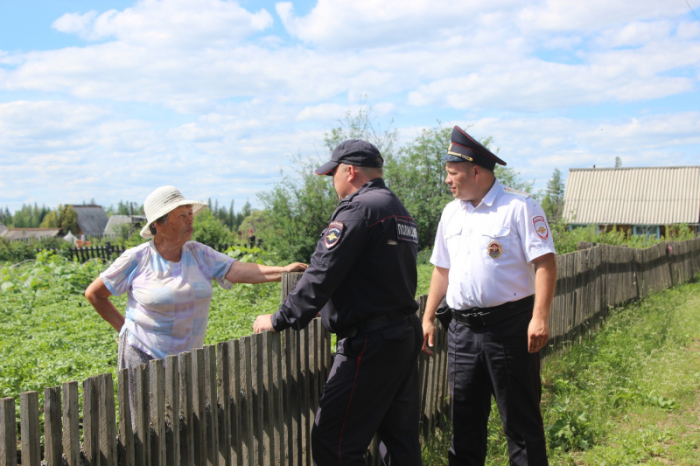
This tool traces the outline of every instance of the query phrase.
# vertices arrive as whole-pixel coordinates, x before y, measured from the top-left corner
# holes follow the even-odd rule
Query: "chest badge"
[[[338,221],[332,221],[329,225],[326,231],[324,241],[326,248],[329,249],[333,248],[338,242],[342,236],[344,224]]]
[[[488,244],[487,248],[488,254],[490,258],[496,259],[500,257],[503,251],[501,243],[495,240],[493,240]]]

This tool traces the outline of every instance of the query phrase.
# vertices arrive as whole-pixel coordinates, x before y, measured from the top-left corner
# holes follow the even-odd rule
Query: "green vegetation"
[[[664,465],[700,465],[700,363],[700,319],[696,316],[700,304],[700,283],[695,282],[663,292],[615,311],[595,337],[571,348],[562,356],[554,356],[545,364],[543,374],[544,389],[542,409],[552,465],[622,465],[641,464]],[[489,465],[508,465],[506,443],[495,404],[489,423]],[[424,462],[428,465],[448,464],[449,430],[437,434],[424,448]]]
[[[629,235],[622,231],[617,231],[613,229],[607,232],[596,232],[595,226],[590,226],[574,229],[569,231],[568,226],[563,221],[552,225],[552,235],[555,245],[556,250],[559,255],[575,251],[579,242],[591,242],[595,243],[630,247],[635,248],[646,248],[663,241],[682,241],[692,239],[696,236],[688,225],[683,224],[670,226],[666,226],[666,235],[660,238],[649,236],[635,236]]]

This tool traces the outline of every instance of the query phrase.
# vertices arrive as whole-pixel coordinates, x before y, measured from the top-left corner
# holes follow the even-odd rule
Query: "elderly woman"
[[[144,204],[147,222],[140,234],[151,241],[126,251],[86,289],[85,296],[103,319],[119,332],[118,369],[129,368],[131,400],[133,409],[133,368],[154,358],[159,358],[202,347],[204,340],[213,292],[212,279],[227,290],[235,283],[260,283],[280,280],[283,272],[304,271],[308,265],[300,263],[279,267],[240,262],[205,245],[191,241],[194,216],[207,207],[204,203],[188,200],[173,186],[162,186],[149,195]],[[125,316],[120,313],[108,298],[113,295],[120,295],[127,292],[128,302]]]

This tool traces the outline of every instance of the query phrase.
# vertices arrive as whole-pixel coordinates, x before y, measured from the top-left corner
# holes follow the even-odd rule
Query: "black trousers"
[[[364,455],[375,433],[380,437],[380,449],[385,465],[417,466],[421,464],[421,451],[419,441],[419,388],[417,358],[422,344],[422,328],[419,320],[415,315],[403,321],[366,334],[339,340],[335,359],[318,407],[312,435],[313,464],[321,466],[342,465],[365,465]]]
[[[539,355],[529,353],[527,347],[527,330],[532,314],[531,310],[486,326],[470,328],[453,320],[448,330],[449,380],[452,403],[453,436],[449,456],[449,465],[484,465],[487,445],[487,423],[491,408],[491,395],[495,396],[507,440],[511,465],[547,466],[545,437],[539,405],[541,394]]]

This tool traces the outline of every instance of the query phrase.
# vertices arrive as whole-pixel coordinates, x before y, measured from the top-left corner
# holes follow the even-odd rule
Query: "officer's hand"
[[[284,272],[304,272],[308,267],[308,265],[304,263],[297,262],[288,265],[284,267]]]
[[[528,351],[531,353],[535,353],[545,346],[548,340],[550,332],[548,321],[541,318],[535,315],[533,315],[528,328]]]
[[[424,321],[422,324],[424,336],[424,339],[422,347],[422,351],[430,356],[434,355],[431,349],[433,347],[434,341],[435,328],[433,323]]]
[[[264,331],[276,331],[272,325],[271,320],[272,314],[266,314],[264,315],[259,315],[254,322],[253,327],[254,333],[260,333]]]

